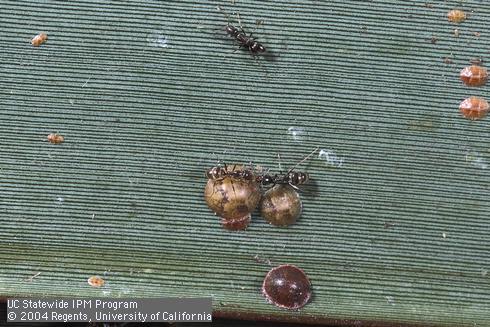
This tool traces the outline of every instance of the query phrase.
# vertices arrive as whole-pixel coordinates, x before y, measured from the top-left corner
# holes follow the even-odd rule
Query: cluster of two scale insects
[[[277,226],[288,226],[294,224],[301,214],[302,210],[302,203],[298,191],[298,186],[307,183],[310,176],[305,172],[295,171],[295,168],[311,157],[319,149],[317,148],[285,173],[271,174],[260,169],[253,169],[252,167],[238,164],[218,166],[208,169],[205,174],[208,179],[204,193],[205,200],[208,206],[217,216],[221,217],[221,222],[224,228],[230,230],[243,230],[247,228],[251,220],[251,214],[258,207],[263,218],[271,224]]]

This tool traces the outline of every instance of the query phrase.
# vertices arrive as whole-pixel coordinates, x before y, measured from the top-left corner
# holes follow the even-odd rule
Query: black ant
[[[223,179],[226,177],[230,177],[235,179],[239,179],[252,180],[254,176],[253,170],[249,169],[236,169],[236,165],[233,166],[233,168],[229,170],[227,165],[225,163],[224,166],[225,167],[217,166],[211,168],[206,171],[205,176],[209,179],[218,180]]]
[[[252,36],[253,32],[248,35],[243,28],[240,18],[239,14],[237,12],[237,18],[240,28],[235,27],[230,23],[230,19],[228,14],[219,6],[216,8],[221,11],[225,16],[228,22],[225,28],[226,33],[239,43],[239,49],[246,48],[258,63],[257,59],[257,55],[266,52],[266,48]]]
[[[290,169],[286,174],[281,174],[283,173],[272,175],[266,174],[256,177],[257,182],[264,186],[272,185],[273,187],[277,184],[288,184],[294,188],[294,189],[299,190],[297,186],[304,184],[309,181],[309,174],[305,172],[294,172],[293,170],[302,163],[310,158],[318,149],[318,146],[316,149],[303,159]]]

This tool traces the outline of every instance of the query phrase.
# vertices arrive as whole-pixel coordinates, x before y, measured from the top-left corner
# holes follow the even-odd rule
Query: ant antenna
[[[228,22],[229,25],[230,21],[230,17],[228,13],[226,13],[222,7],[218,5],[217,8],[217,10],[221,12],[221,14],[222,12]]]
[[[288,171],[288,175],[291,172],[298,166],[307,160],[318,151],[319,147],[316,147],[311,153],[299,162]]]
[[[252,37],[253,33],[262,25],[264,21],[262,20],[256,20],[256,25],[252,31],[250,32],[249,36]]]
[[[280,153],[278,153],[278,160],[279,172],[282,176],[282,169],[281,160]]]
[[[252,54],[252,56],[254,59],[257,65],[263,69],[267,78],[269,77],[269,74],[267,70],[259,61],[258,57]]]
[[[243,33],[245,33],[241,20],[240,15],[237,11],[236,16],[237,16],[237,20],[241,29]]]

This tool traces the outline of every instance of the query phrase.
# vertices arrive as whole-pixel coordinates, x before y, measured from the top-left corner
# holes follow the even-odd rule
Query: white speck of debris
[[[339,157],[331,150],[325,149],[321,149],[318,156],[320,159],[326,161],[326,163],[330,165],[338,168],[342,167],[344,162],[344,158],[340,157]]]
[[[488,272],[488,269],[482,268],[481,267],[480,273],[482,277],[483,277],[487,276]]]
[[[90,80],[91,78],[91,76],[89,76],[89,77],[82,86],[82,88],[86,86]]]
[[[169,42],[169,38],[160,31],[154,31],[147,36],[147,41],[150,46],[154,47],[167,48]]]
[[[61,205],[62,203],[63,205],[64,199],[63,197],[59,197],[56,199],[58,203],[59,204]]]
[[[447,237],[447,234],[444,232],[443,231],[442,236],[444,239]]]
[[[92,219],[95,219],[95,214],[93,214],[92,217]]]
[[[395,300],[393,296],[385,296],[386,299],[388,304],[395,305]]]
[[[485,159],[485,158],[482,157],[480,153],[472,150],[468,150],[466,153],[465,160],[473,166],[477,168],[483,169],[487,169],[488,165]]]
[[[307,131],[302,127],[298,127],[292,126],[288,128],[288,134],[291,139],[297,142],[300,142],[305,140],[307,136]]]
[[[35,278],[41,274],[41,272],[37,272],[37,273],[33,275],[28,278],[27,278],[23,281],[32,282],[34,278]]]

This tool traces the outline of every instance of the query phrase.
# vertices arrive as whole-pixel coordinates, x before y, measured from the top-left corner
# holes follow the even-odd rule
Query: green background
[[[488,120],[473,122],[459,116],[459,101],[470,95],[487,96],[488,88],[467,88],[459,81],[459,72],[473,58],[488,55],[490,7],[485,1],[330,1],[199,1],[1,1],[0,6],[0,296],[95,296],[122,297],[212,296],[216,316],[314,322],[401,323],[448,326],[490,326],[489,179],[490,145]],[[226,232],[203,201],[204,171],[221,160],[230,163],[254,163],[278,172],[278,153],[284,169],[292,166],[317,147],[330,154],[328,158],[315,156],[299,168],[310,173],[312,181],[301,193],[304,211],[298,223],[288,228],[274,228],[256,214],[245,232]],[[299,312],[287,312],[268,304],[260,294],[261,283],[271,265],[296,264],[307,272],[314,286],[314,300]],[[247,32],[263,19],[255,35],[270,51],[256,63],[246,51],[240,51],[220,30],[227,22],[215,6],[219,3],[230,13],[239,11]],[[472,14],[461,26],[459,39],[453,36],[454,26],[447,21],[446,13],[457,6]],[[30,45],[30,39],[42,30],[48,34],[48,42],[37,49]],[[106,279],[104,288],[91,288],[85,281],[94,274]],[[46,136],[55,131],[66,137],[62,145],[46,143]],[[290,128],[303,131],[294,137]]]

